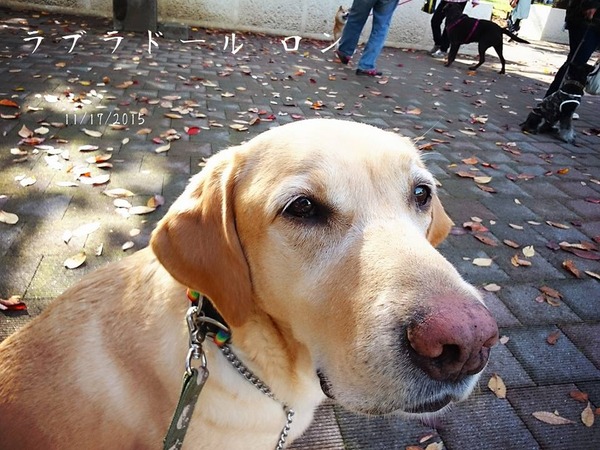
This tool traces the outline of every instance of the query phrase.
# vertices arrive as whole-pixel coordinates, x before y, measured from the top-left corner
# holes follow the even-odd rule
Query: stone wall
[[[340,5],[351,6],[351,0],[228,0],[158,0],[158,22],[164,24],[180,24],[240,31],[252,31],[286,36],[299,35],[303,37],[330,40],[335,13]],[[419,49],[429,49],[433,44],[431,36],[430,15],[421,12],[422,0],[401,0],[393,19],[388,39],[388,45],[397,47]],[[28,8],[112,17],[112,0],[0,0],[0,6],[9,6],[15,8]],[[548,12],[548,7],[532,5],[532,13],[529,19],[523,21],[522,34],[531,39],[559,40],[553,42],[562,42],[561,22]],[[492,8],[491,4],[483,3],[473,9],[469,4],[464,11],[472,17],[490,19]],[[460,49],[464,52],[473,53],[474,44]],[[362,36],[368,36],[369,28],[368,24]],[[144,3],[152,0],[130,0]],[[543,8],[541,13],[536,12],[538,8]]]

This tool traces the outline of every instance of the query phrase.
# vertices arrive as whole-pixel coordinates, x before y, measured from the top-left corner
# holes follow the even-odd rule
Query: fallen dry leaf
[[[575,400],[583,403],[587,403],[589,399],[589,395],[586,393],[576,389],[573,390],[569,392],[569,396]]]
[[[588,427],[589,427],[593,426],[595,418],[594,416],[594,412],[591,407],[589,401],[586,407],[582,412],[581,415],[581,419],[584,425]]]
[[[522,267],[520,266],[529,267],[533,264],[530,261],[521,259],[518,254],[515,254],[511,259],[511,264],[516,267]]]
[[[496,374],[493,374],[488,382],[488,388],[500,399],[506,398],[506,394],[507,392],[505,384],[500,376]]]
[[[19,105],[15,102],[13,100],[5,99],[0,99],[0,105],[3,106],[18,108],[19,108]]]
[[[86,259],[86,255],[85,251],[82,251],[70,257],[66,260],[64,262],[64,266],[68,269],[75,269],[79,267],[84,263]]]
[[[535,418],[545,423],[553,425],[563,425],[576,423],[574,421],[564,418],[557,414],[552,412],[542,411],[538,411],[531,413]]]
[[[475,265],[481,267],[488,267],[492,265],[492,259],[488,258],[476,258],[471,262]]]
[[[481,184],[486,184],[492,181],[492,177],[486,176],[477,176],[473,178],[476,183]]]
[[[72,231],[71,235],[74,237],[79,237],[86,236],[96,231],[100,228],[101,224],[100,222],[90,222],[92,223],[85,224],[80,226],[74,230]]]
[[[109,197],[114,198],[131,197],[135,195],[134,193],[126,189],[120,188],[115,188],[111,189],[103,190],[103,194],[108,196]]]
[[[581,278],[582,277],[581,272],[576,266],[574,262],[571,260],[564,260],[562,264],[563,268],[564,268],[577,278]]]
[[[84,127],[81,131],[85,133],[87,135],[91,137],[100,138],[102,135],[102,133],[98,131],[94,130],[90,130],[85,128]]]
[[[14,295],[6,299],[0,298],[0,310],[19,311],[23,311],[27,309],[26,304],[21,301],[21,296]]]
[[[588,272],[587,270],[583,272],[585,273],[589,276],[600,281],[600,274],[595,272],[589,271]]]
[[[167,143],[167,144],[160,146],[155,149],[155,153],[159,153],[158,154],[166,152],[170,150],[170,142]]]
[[[501,287],[498,285],[494,283],[491,283],[484,286],[483,287],[484,290],[488,292],[497,292],[501,290]]]
[[[139,206],[135,206],[129,209],[129,213],[133,215],[141,215],[148,214],[154,211],[155,211],[156,208],[150,207],[145,205],[141,205]]]
[[[485,236],[478,234],[474,234],[473,236],[481,242],[487,245],[495,247],[498,246],[498,243],[493,239],[487,236]]]
[[[17,223],[19,219],[17,215],[12,213],[7,212],[3,210],[0,210],[0,222],[6,224],[13,225]]]
[[[561,223],[550,221],[546,221],[547,224],[553,227],[561,229],[568,229],[571,228],[567,225]]]
[[[547,337],[546,340],[549,345],[555,345],[557,342],[560,336],[560,331],[553,331],[555,332],[551,332]]]
[[[121,248],[122,248],[123,251],[125,251],[134,247],[134,245],[135,245],[133,241],[128,241],[124,243]]]
[[[506,245],[512,248],[516,248],[514,249],[520,248],[520,244],[517,243],[511,240],[505,239],[504,238],[503,243]]]
[[[535,250],[533,246],[527,246],[522,249],[522,251],[523,255],[528,258],[535,256]]]

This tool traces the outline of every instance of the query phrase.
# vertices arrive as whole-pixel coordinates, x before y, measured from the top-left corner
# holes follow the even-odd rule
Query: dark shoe
[[[345,55],[338,50],[335,50],[335,54],[339,59],[342,64],[347,65],[350,61],[351,58],[350,57]]]
[[[383,73],[374,69],[362,70],[364,69],[357,69],[356,71],[356,75],[361,75],[374,77],[378,76],[382,76]]]

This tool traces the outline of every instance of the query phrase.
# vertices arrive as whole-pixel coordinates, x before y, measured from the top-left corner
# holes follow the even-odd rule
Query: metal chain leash
[[[268,386],[264,383],[245,366],[231,350],[228,345],[223,345],[220,349],[226,358],[244,378],[265,395],[281,404],[286,415],[286,423],[281,431],[277,445],[274,450],[283,450],[289,433],[295,412],[285,404],[276,398]]]

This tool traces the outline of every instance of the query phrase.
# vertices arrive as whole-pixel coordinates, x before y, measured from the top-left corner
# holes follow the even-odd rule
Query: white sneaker
[[[447,52],[442,51],[439,49],[430,55],[435,58],[444,58],[447,56]]]

